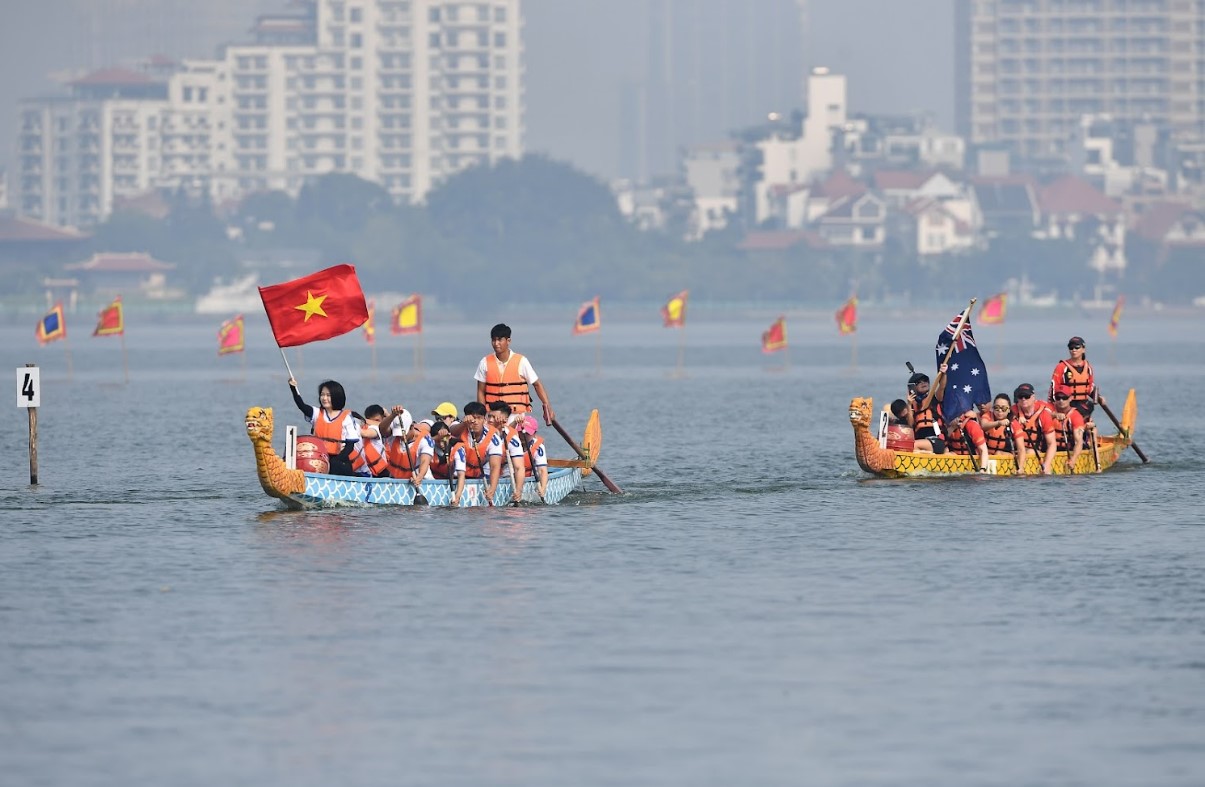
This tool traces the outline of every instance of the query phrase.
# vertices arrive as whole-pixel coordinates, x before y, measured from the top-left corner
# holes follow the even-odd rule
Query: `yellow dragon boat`
[[[1040,458],[1031,451],[1020,474],[1012,454],[991,454],[985,468],[977,468],[972,457],[966,455],[895,451],[887,448],[871,430],[874,412],[872,398],[855,398],[850,402],[849,417],[854,431],[855,453],[858,464],[864,471],[880,477],[889,478],[983,474],[1008,476],[1040,474]],[[1116,435],[1097,435],[1095,450],[1084,449],[1073,468],[1069,466],[1067,452],[1056,453],[1052,468],[1053,475],[1100,473],[1112,467],[1131,444],[1137,417],[1136,392],[1130,388],[1120,420],[1120,429]]]

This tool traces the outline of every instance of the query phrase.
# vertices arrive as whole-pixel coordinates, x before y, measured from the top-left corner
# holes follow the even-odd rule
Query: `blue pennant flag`
[[[945,360],[947,353],[953,345],[953,352],[949,358],[942,404],[942,413],[946,420],[951,420],[968,410],[978,413],[978,405],[993,401],[985,363],[980,356],[973,334],[968,312],[969,308],[956,316],[939,335],[936,346],[936,360],[939,367]],[[968,318],[956,340],[954,336],[960,321],[965,314]]]

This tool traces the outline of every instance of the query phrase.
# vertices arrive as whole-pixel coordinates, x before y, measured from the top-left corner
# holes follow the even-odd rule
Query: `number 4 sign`
[[[36,366],[16,368],[17,392],[17,406],[23,408],[35,408],[40,407],[40,369]]]

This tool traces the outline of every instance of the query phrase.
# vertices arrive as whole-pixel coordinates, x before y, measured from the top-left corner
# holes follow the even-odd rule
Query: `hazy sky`
[[[810,34],[806,42],[791,13],[795,0],[524,0],[527,91],[527,149],[551,154],[605,178],[623,174],[624,136],[637,126],[625,106],[653,74],[673,73],[670,101],[678,102],[677,119],[668,132],[680,144],[724,138],[731,127],[758,122],[768,110],[787,111],[800,106],[804,69],[819,64],[848,75],[851,112],[931,111],[944,129],[953,130],[953,0],[808,0]],[[281,0],[4,0],[0,24],[0,160],[12,165],[19,98],[44,92],[52,85],[47,74],[82,67],[94,68],[159,51],[176,56],[209,56],[220,41],[243,37],[258,11],[284,8]],[[672,24],[669,32],[678,66],[666,67],[655,28],[668,9]],[[759,94],[741,96],[751,74],[756,76]]]

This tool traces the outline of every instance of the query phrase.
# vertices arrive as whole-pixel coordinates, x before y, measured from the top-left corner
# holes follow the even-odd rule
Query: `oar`
[[[563,427],[559,423],[557,419],[553,418],[551,422],[553,426],[573,450],[584,460],[590,460],[590,458]],[[622,490],[595,464],[592,468],[599,478],[610,491],[617,494],[621,494]]]
[[[1100,473],[1101,471],[1097,438],[1095,429],[1093,424],[1092,432],[1089,435],[1091,442],[1093,457],[1095,465],[1095,472]]]
[[[1097,402],[1105,412],[1116,427],[1123,436],[1129,437],[1128,431],[1123,428],[1119,420],[1107,405],[1100,399],[1098,394]],[[1139,447],[1131,439],[1130,446],[1140,458],[1143,463],[1149,463],[1149,459]]]

